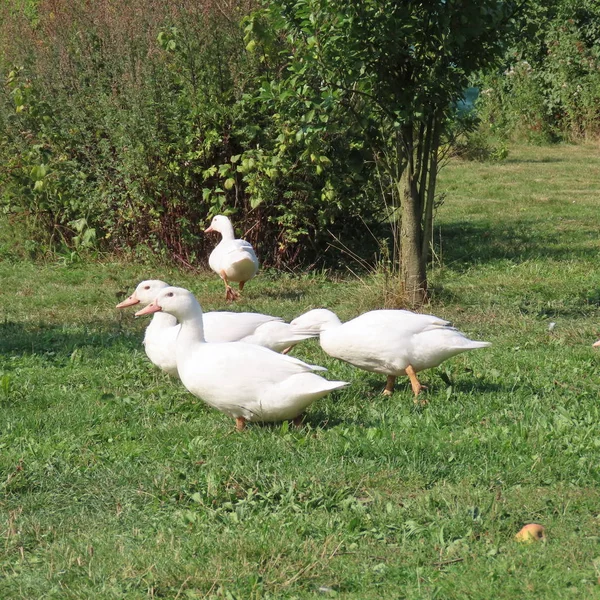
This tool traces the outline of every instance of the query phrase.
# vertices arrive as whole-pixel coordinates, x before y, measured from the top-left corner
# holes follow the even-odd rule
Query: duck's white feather
[[[165,313],[157,313],[153,317],[145,332],[143,344],[146,354],[152,363],[168,374],[174,377],[178,377],[177,364],[175,358],[175,346],[176,340],[180,327],[175,318]]]
[[[281,318],[265,314],[246,312],[224,312],[210,312],[204,314],[204,332],[206,341],[212,343],[229,342],[243,340],[249,343],[263,346],[279,351],[291,346],[308,337],[294,334],[289,329],[289,325],[283,323]],[[177,376],[177,368],[175,356],[175,343],[180,327],[175,317],[167,313],[158,312],[154,314],[145,332],[144,343],[145,352],[152,363],[170,375]],[[162,289],[168,287],[168,283],[158,280],[147,280],[141,282],[124,305],[140,304],[145,306],[151,303]]]
[[[212,343],[238,341],[253,335],[257,329],[271,322],[282,322],[281,318],[259,313],[243,312],[239,313],[235,312],[217,311],[213,312],[204,313],[204,329],[206,341]]]
[[[297,341],[289,343],[285,339],[267,335],[265,330],[271,323],[285,325],[280,318],[258,313],[210,312],[205,314],[206,325],[205,332],[206,341],[210,343],[223,343],[243,340],[248,343],[264,346],[278,352],[306,338],[301,336],[297,336]],[[170,375],[177,376],[177,367],[175,357],[175,344],[180,327],[175,318],[167,314],[156,313],[153,317],[145,332],[144,341],[145,352],[152,363]]]
[[[295,418],[311,403],[334,389],[344,387],[348,383],[339,381],[329,381],[317,375],[313,371],[323,369],[291,357],[281,355],[262,347],[240,342],[217,344],[207,344],[204,340],[202,330],[202,312],[200,306],[190,292],[181,288],[165,288],[155,300],[157,306],[175,316],[181,323],[181,330],[176,341],[176,355],[178,371],[182,382],[187,389],[213,407],[234,418],[242,417],[249,421],[275,421]]]
[[[278,321],[272,321],[263,324],[255,330],[253,334],[245,337],[240,340],[244,342],[258,345],[267,348],[276,352],[281,352],[286,349],[292,347],[300,342],[314,337],[318,337],[319,333],[295,333],[290,324]]]
[[[191,351],[188,345],[181,350],[178,346],[178,356],[182,357],[178,364],[181,379],[184,386],[211,406],[234,418],[243,417],[249,421],[274,421],[291,419],[302,413],[307,406],[331,390],[343,387],[345,383],[328,381],[315,374],[313,370],[322,370],[291,357],[284,356],[267,349],[240,342],[233,342],[225,344],[201,345]]]
[[[292,330],[301,332],[321,330],[320,341],[323,350],[333,357],[338,358],[365,370],[388,375],[405,375],[407,366],[411,365],[416,372],[437,366],[450,357],[468,350],[490,346],[489,342],[471,341],[447,321],[432,315],[420,314],[404,310],[377,310],[368,312],[343,324],[334,313],[325,309],[317,309],[291,321]]]

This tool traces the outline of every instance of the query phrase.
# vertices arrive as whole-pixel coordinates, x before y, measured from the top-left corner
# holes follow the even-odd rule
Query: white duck
[[[415,313],[404,310],[377,310],[368,312],[343,324],[333,311],[325,309],[314,309],[293,320],[290,324],[293,330],[299,333],[320,332],[320,343],[323,350],[331,356],[345,361],[364,370],[387,375],[387,383],[383,393],[390,396],[393,392],[396,376],[408,375],[416,399],[422,387],[415,374],[419,371],[437,366],[450,357],[468,350],[490,346],[489,342],[471,341],[446,321],[434,316]]]
[[[600,340],[599,340],[593,344],[593,347],[600,347]]]
[[[165,313],[155,315],[146,329],[143,342],[146,354],[152,363],[171,376],[178,377],[176,361],[174,357],[175,342],[180,328],[175,317]],[[164,287],[168,287],[168,283],[158,280],[147,280],[141,282],[127,299],[117,304],[116,308],[120,309],[142,303],[146,305],[150,303]]]
[[[212,220],[210,225],[204,232],[219,232],[222,236],[221,242],[214,248],[209,257],[209,267],[218,274],[224,282],[226,287],[226,300],[233,301],[240,295],[232,289],[228,282],[238,282],[241,292],[246,282],[255,276],[259,267],[259,263],[253,248],[249,242],[235,238],[234,230],[229,218],[223,215],[217,215]]]
[[[177,367],[182,382],[188,390],[211,406],[236,419],[237,430],[242,430],[248,421],[270,422],[292,419],[296,420],[311,403],[331,391],[349,385],[341,381],[329,381],[317,375],[312,371],[325,369],[307,364],[295,358],[278,354],[267,349],[241,342],[222,344],[207,344],[204,337],[203,314],[200,305],[190,291],[175,287],[169,287],[162,290],[154,301],[145,308],[137,312],[136,316],[164,311],[175,317],[182,325],[176,344]]]
[[[289,324],[283,323],[281,318],[258,313],[244,312],[210,312],[204,314],[204,327],[206,340],[211,343],[241,341],[266,347],[277,352],[286,351],[301,341],[319,335],[317,334],[298,334],[293,332]],[[175,342],[180,328],[175,317],[167,313],[158,312],[153,317],[145,332],[144,341],[145,352],[152,363],[170,375],[177,376],[177,369],[175,357]],[[161,290],[169,286],[166,282],[158,280],[147,280],[141,282],[130,297],[118,304],[116,308],[123,308],[139,304],[148,305],[154,300]]]

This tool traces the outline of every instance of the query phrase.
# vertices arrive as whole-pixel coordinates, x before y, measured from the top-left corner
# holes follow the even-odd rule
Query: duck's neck
[[[234,231],[233,226],[230,221],[225,223],[221,224],[221,228],[220,232],[222,236],[222,241],[229,241],[235,239],[235,235]]]
[[[332,312],[329,320],[322,323],[320,331],[323,332],[332,329],[336,328],[342,325],[341,320]]]
[[[199,306],[191,314],[181,321],[181,328],[177,337],[176,350],[179,363],[179,356],[183,357],[188,356],[191,348],[195,345],[205,343],[203,324],[202,311]]]
[[[161,312],[155,312],[153,317],[147,329],[157,330],[171,327],[177,325],[177,319],[173,316],[167,313]]]

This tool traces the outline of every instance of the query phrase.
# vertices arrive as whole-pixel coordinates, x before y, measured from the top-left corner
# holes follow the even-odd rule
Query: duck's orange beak
[[[161,311],[163,309],[155,302],[157,301],[153,301],[153,302],[144,308],[136,312],[135,315],[136,317],[139,316],[150,314]]]
[[[131,306],[139,303],[140,302],[137,298],[134,292],[131,296],[117,305],[116,306],[117,309],[119,309]]]
[[[211,227],[213,226],[209,226],[204,232],[205,233],[214,232],[215,230]]]

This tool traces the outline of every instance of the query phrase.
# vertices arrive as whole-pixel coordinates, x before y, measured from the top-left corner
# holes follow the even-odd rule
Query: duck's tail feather
[[[462,347],[469,349],[475,349],[489,347],[493,344],[490,342],[478,341],[468,340],[468,343],[464,344]]]

